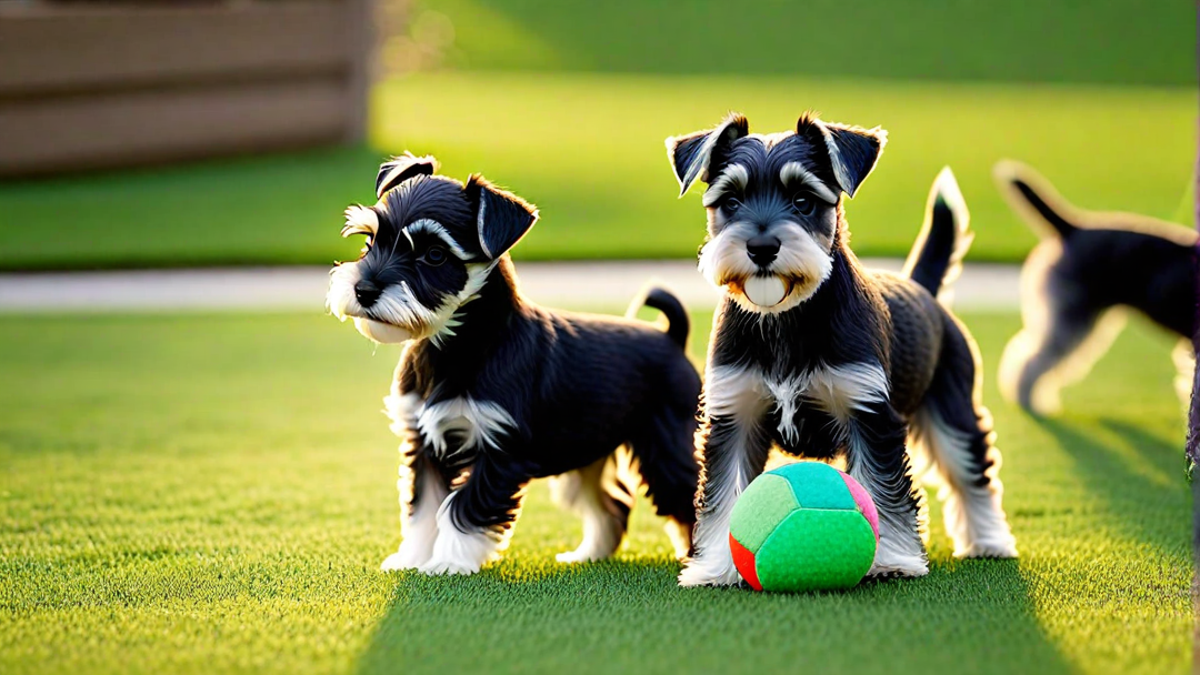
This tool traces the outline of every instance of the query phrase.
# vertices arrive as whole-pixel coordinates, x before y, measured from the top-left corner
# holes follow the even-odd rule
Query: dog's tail
[[[947,166],[938,175],[933,185],[927,202],[925,222],[904,266],[904,274],[925,288],[947,306],[951,302],[950,288],[961,272],[963,260],[974,237],[969,228],[969,214],[965,202],[952,171]]]
[[[1056,236],[1065,240],[1080,227],[1072,221],[1077,219],[1076,209],[1063,199],[1045,178],[1026,165],[1012,160],[1002,160],[993,167],[993,176],[997,186],[1009,204],[1040,236]]]
[[[667,320],[667,336],[682,349],[686,351],[690,329],[690,321],[687,311],[679,299],[673,294],[661,287],[651,285],[632,302],[627,312],[627,316],[632,317],[636,315],[638,309],[644,306],[660,311]]]

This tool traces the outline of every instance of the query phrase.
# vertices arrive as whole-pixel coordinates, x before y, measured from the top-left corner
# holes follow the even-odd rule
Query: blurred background
[[[1069,199],[1088,208],[1129,210],[1183,222],[1190,213],[1196,118],[1194,5],[1181,0],[1027,1],[1001,3],[911,0],[694,2],[635,0],[583,3],[536,0],[253,0],[107,3],[0,0],[0,248],[0,270],[29,270],[328,263],[355,255],[359,243],[339,240],[340,212],[351,201],[372,201],[373,175],[380,158],[406,150],[435,154],[452,177],[479,171],[541,206],[542,222],[514,253],[517,259],[692,258],[703,237],[697,194],[680,205],[662,139],[715,124],[731,108],[748,114],[753,131],[790,129],[801,110],[816,109],[828,120],[888,128],[891,142],[875,173],[848,211],[860,255],[903,256],[919,226],[927,187],[942,165],[952,165],[961,182],[978,230],[971,260],[1016,262],[1035,238],[1004,206],[990,181],[990,166],[1003,156],[1021,159],[1040,169]]]

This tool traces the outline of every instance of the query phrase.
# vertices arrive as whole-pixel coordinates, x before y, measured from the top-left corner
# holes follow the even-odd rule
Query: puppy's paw
[[[584,563],[602,560],[610,556],[599,552],[581,547],[574,551],[557,554],[555,558],[557,562],[567,564]]]
[[[463,561],[440,559],[435,558],[422,565],[418,568],[421,573],[432,576],[445,575],[469,575],[477,573],[481,569],[481,565]]]
[[[390,555],[382,562],[380,569],[385,572],[417,569],[429,559],[431,554],[430,546],[419,546],[407,540],[400,545],[397,552]]]
[[[1014,541],[1010,540],[973,542],[965,550],[956,550],[953,555],[958,558],[982,558],[1005,559],[1013,559],[1019,557]]]
[[[914,559],[915,560],[896,561],[887,563],[876,561],[865,577],[876,579],[899,578],[915,578],[924,576],[928,574],[928,565],[924,560]]]
[[[679,586],[684,587],[709,586],[732,586],[741,583],[741,577],[731,560],[726,564],[709,564],[705,561],[693,560],[685,565],[678,578]]]

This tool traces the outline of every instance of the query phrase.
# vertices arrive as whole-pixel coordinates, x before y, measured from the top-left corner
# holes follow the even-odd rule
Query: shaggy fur
[[[726,292],[717,314],[708,358],[700,441],[703,465],[693,555],[679,577],[681,585],[727,585],[739,581],[728,544],[730,512],[738,496],[762,470],[773,445],[794,456],[827,461],[839,459],[872,496],[880,513],[880,541],[871,575],[919,576],[926,573],[925,508],[917,483],[928,476],[944,486],[946,522],[958,556],[1016,556],[1016,548],[1001,505],[1000,461],[988,412],[979,404],[979,357],[969,333],[936,297],[945,296],[970,242],[965,204],[948,169],[940,175],[930,196],[926,222],[902,276],[865,271],[849,247],[843,195],[853,196],[874,166],[886,142],[885,131],[823,122],[809,113],[800,118],[794,131],[766,135],[750,134],[747,119],[734,113],[717,128],[667,140],[668,155],[684,193],[696,179],[709,183],[704,196],[709,237],[700,254],[701,273]]]
[[[667,529],[679,557],[688,554],[699,468],[693,450],[700,380],[685,354],[689,329],[687,312],[676,298],[662,289],[651,289],[633,305],[657,308],[667,317],[667,331],[638,320],[559,312],[540,307],[521,295],[508,252],[534,224],[538,214],[532,206],[475,175],[464,183],[436,175],[433,158],[408,155],[380,167],[377,205],[348,209],[345,235],[364,234],[369,239],[360,259],[333,269],[327,301],[332,312],[344,320],[350,317],[363,335],[378,342],[407,342],[384,407],[402,441],[401,494],[403,540],[398,551],[383,562],[383,570],[416,569],[429,574],[473,574],[505,548],[530,479],[558,476],[555,492],[559,502],[581,514],[585,535],[578,549],[558,557],[561,562],[591,561],[613,555],[623,538],[639,478],[660,515],[669,520]]]

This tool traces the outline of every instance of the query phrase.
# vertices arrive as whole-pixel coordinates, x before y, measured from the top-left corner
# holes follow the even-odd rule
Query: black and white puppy
[[[1029,412],[1045,415],[1060,410],[1059,390],[1065,385],[1084,377],[1098,358],[1107,350],[1124,324],[1125,308],[1131,308],[1180,338],[1173,355],[1179,372],[1175,386],[1185,404],[1189,401],[1195,357],[1191,342],[1196,320],[1197,231],[1178,225],[1135,214],[1086,212],[1069,204],[1033,169],[1011,160],[998,163],[993,172],[998,186],[1014,210],[1043,238],[1026,259],[1021,276],[1023,329],[1006,346],[999,374],[1002,394]]]
[[[965,206],[951,172],[943,170],[930,195],[926,222],[902,275],[864,271],[849,246],[842,194],[853,196],[874,166],[886,142],[886,132],[823,122],[807,112],[792,131],[766,135],[750,134],[746,118],[732,113],[717,128],[667,139],[668,156],[684,194],[696,180],[704,181],[708,237],[699,255],[700,272],[726,292],[716,314],[708,355],[701,434],[702,471],[693,554],[679,577],[680,585],[729,585],[738,581],[729,546],[729,516],[737,497],[762,470],[773,445],[790,454],[818,460],[843,460],[847,471],[871,493],[880,514],[880,541],[871,575],[920,576],[927,573],[925,504],[916,480],[925,476],[940,481],[947,528],[959,557],[1013,557],[1017,551],[1001,503],[1000,461],[988,412],[980,404],[979,358],[967,330],[937,299],[958,272],[970,239]]]
[[[382,165],[377,182],[378,204],[348,208],[343,236],[366,234],[367,244],[358,260],[332,270],[327,305],[340,319],[352,318],[360,333],[377,342],[407,342],[384,406],[403,442],[400,482],[403,542],[381,565],[384,570],[416,569],[429,574],[470,574],[505,549],[527,484],[532,478],[563,475],[554,494],[584,517],[584,538],[578,548],[557,558],[563,562],[591,561],[612,555],[622,541],[636,488],[635,466],[659,514],[666,517],[678,557],[688,553],[699,467],[693,451],[700,378],[684,354],[690,325],[681,302],[665,291],[652,288],[642,302],[667,316],[668,330],[637,320],[549,311],[521,296],[508,252],[532,227],[538,215],[534,207],[475,174],[464,183],[435,174],[434,159],[407,155]]]

